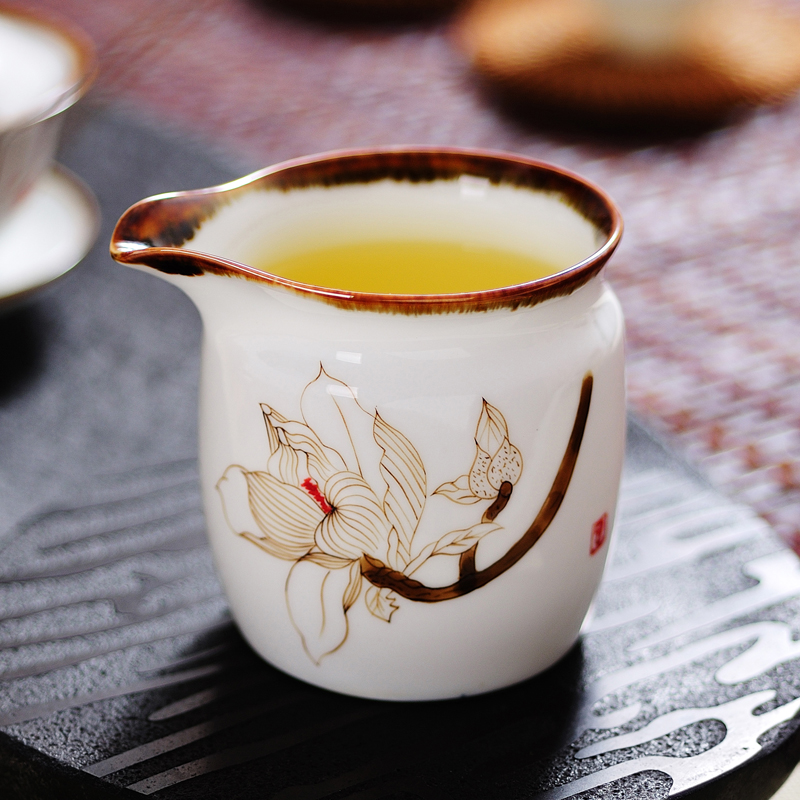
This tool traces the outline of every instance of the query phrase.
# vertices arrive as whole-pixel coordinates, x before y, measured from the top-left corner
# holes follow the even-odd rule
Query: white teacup
[[[93,79],[96,68],[93,46],[83,33],[68,23],[0,5],[0,221],[21,200],[51,163],[56,149],[64,112],[84,94]]]
[[[622,235],[619,213],[604,192],[571,173],[517,156],[474,151],[417,148],[331,154],[287,162],[222,187],[150,198],[130,208],[116,225],[111,252],[120,263],[150,268],[188,293],[200,309],[205,329],[201,394],[200,455],[206,518],[214,556],[237,623],[252,646],[270,663],[306,681],[349,694],[415,701],[479,693],[518,682],[550,666],[573,646],[602,575],[615,509],[624,449],[625,409],[622,313],[601,271]],[[554,264],[554,275],[513,286],[459,294],[422,295],[374,294],[302,284],[247,265],[270,257],[339,242],[390,240],[446,240],[525,254]]]

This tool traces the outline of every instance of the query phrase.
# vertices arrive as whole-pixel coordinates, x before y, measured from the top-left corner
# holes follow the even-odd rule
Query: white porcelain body
[[[624,449],[625,413],[623,317],[616,297],[599,272],[570,293],[518,308],[407,314],[330,302],[270,285],[217,274],[162,276],[188,293],[201,311],[204,327],[200,427],[200,461],[206,520],[214,556],[235,620],[249,643],[271,664],[308,682],[348,694],[395,700],[424,700],[480,693],[521,681],[549,667],[574,645],[601,578],[615,513]],[[369,212],[353,216],[339,188],[313,190],[292,212],[292,191],[225,203],[182,247],[237,259],[256,235],[281,250],[314,219],[325,221],[314,236],[384,235],[390,229],[405,236],[428,224],[450,232],[458,227],[460,200],[425,207],[433,185],[414,186],[414,199],[391,213],[372,197],[364,208],[375,208],[375,226],[363,224]],[[489,205],[459,234],[485,241],[511,225],[499,246],[518,239],[520,249],[538,225],[542,242],[570,264],[598,248],[596,235],[571,207],[548,195],[538,218],[520,227],[507,207],[494,222]],[[300,450],[310,454],[316,445],[297,444],[315,437],[337,464],[337,453],[365,479],[354,491],[365,518],[343,522],[343,540],[312,533],[304,546],[316,552],[319,564],[269,544],[271,515],[300,510],[276,524],[276,541],[294,520],[299,528],[355,507],[340,505],[321,472]],[[554,517],[535,544],[506,569],[474,590],[439,600],[436,588],[459,585],[464,530],[475,535],[474,569],[479,574],[509,554],[553,496],[553,484],[570,444],[589,374],[591,398],[574,468]],[[414,479],[423,499],[405,518],[414,517],[410,556],[387,558],[386,530],[361,549],[355,528],[383,514],[394,519],[386,504],[412,493]],[[432,590],[423,600],[379,589],[358,571],[368,555]],[[502,480],[514,490],[490,525],[485,515]],[[396,435],[391,446],[379,437],[376,426],[385,422]],[[480,447],[493,459],[480,476]],[[263,203],[274,205],[267,218],[252,210]],[[296,466],[276,463],[281,452]]]
[[[550,666],[573,645],[602,575],[607,547],[590,556],[592,525],[606,513],[613,523],[623,452],[625,418],[622,319],[617,299],[600,277],[570,296],[527,309],[430,318],[347,312],[318,304],[304,312],[277,292],[254,292],[250,284],[204,275],[192,295],[204,290],[215,297],[205,312],[200,425],[200,453],[207,525],[217,564],[236,621],[252,646],[274,665],[309,682],[346,693],[389,699],[427,699],[473,694],[518,682]],[[478,550],[478,568],[496,558],[530,525],[547,494],[571,430],[584,374],[590,370],[595,378],[592,405],[578,461],[565,501],[545,535],[520,562],[485,587],[463,597],[432,604],[401,600],[389,624],[371,615],[360,602],[349,610],[347,644],[314,664],[287,614],[285,588],[292,563],[255,551],[252,543],[232,534],[215,487],[229,465],[264,466],[269,456],[260,404],[266,402],[290,418],[300,418],[300,394],[318,374],[320,363],[331,376],[357,389],[362,407],[377,410],[414,443],[426,467],[428,492],[466,472],[473,459],[475,428],[483,397],[503,411],[512,441],[523,453],[524,469],[502,521],[505,530],[483,540]],[[429,495],[425,515],[432,534],[470,526],[475,511]],[[454,579],[454,564],[441,564],[440,584]]]

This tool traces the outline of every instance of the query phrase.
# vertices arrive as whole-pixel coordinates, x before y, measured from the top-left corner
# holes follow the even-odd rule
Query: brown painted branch
[[[487,508],[482,517],[481,522],[486,523],[493,522],[506,506],[508,503],[513,490],[513,485],[508,481],[503,481],[501,485],[496,498],[491,505]]]
[[[478,544],[477,543],[468,550],[462,553],[459,558],[459,580],[463,580],[467,576],[476,572],[476,556]]]
[[[549,492],[537,516],[524,534],[501,558],[481,571],[473,571],[463,575],[452,585],[441,587],[429,587],[399,571],[392,570],[377,559],[364,555],[361,560],[361,568],[363,577],[377,587],[388,589],[407,599],[422,602],[438,602],[462,596],[489,583],[519,561],[538,541],[550,525],[562,503],[571,480],[582,442],[588,417],[593,385],[593,376],[588,372],[583,380],[579,403],[574,424],[564,455]]]
[[[507,504],[513,491],[513,485],[508,481],[504,481],[501,485],[497,496],[491,505],[487,508],[482,517],[481,522],[484,523],[493,522]],[[478,545],[477,543],[468,550],[461,554],[459,561],[459,580],[464,579],[467,575],[476,572],[476,554]]]

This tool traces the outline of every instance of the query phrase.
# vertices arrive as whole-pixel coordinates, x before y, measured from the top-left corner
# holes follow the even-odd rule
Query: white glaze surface
[[[85,256],[95,239],[98,225],[97,208],[87,188],[74,176],[60,168],[47,171],[26,196],[0,224],[0,300],[46,285],[68,271]]]

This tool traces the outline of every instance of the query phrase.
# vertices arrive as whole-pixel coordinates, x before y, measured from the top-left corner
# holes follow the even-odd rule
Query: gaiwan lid
[[[87,37],[68,23],[0,6],[0,131],[26,126],[57,113],[75,102],[85,91],[94,75],[95,63],[93,48]]]

